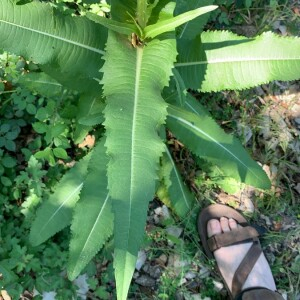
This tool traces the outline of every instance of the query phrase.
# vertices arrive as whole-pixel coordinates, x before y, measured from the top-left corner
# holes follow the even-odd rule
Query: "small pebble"
[[[166,228],[166,230],[168,234],[173,236],[177,238],[180,236],[183,230],[182,228],[175,226],[168,226],[170,227]]]
[[[192,294],[190,299],[193,300],[211,300],[211,298],[209,297],[202,298],[201,294]]]
[[[154,287],[156,283],[156,281],[148,275],[142,275],[136,279],[135,282],[136,283],[142,286],[147,287]]]
[[[185,274],[185,278],[189,280],[194,279],[197,275],[195,272],[189,271]]]
[[[221,291],[224,287],[223,283],[213,280],[214,287],[217,292]]]
[[[182,277],[179,283],[179,287],[180,286],[186,283],[187,282],[186,278],[183,277],[183,279]]]
[[[261,214],[261,216],[260,217],[265,221],[267,226],[272,226],[272,222],[271,222],[269,217],[266,216]]]
[[[137,259],[135,268],[139,271],[142,267],[146,261],[147,258],[146,253],[144,250],[140,250],[138,253],[138,257]]]
[[[298,117],[294,119],[295,123],[299,125],[300,125],[300,117]]]
[[[152,266],[149,267],[149,272],[148,272],[149,274],[152,278],[157,279],[161,276],[162,272],[162,270],[160,266],[156,265]]]
[[[167,263],[168,259],[167,255],[163,254],[161,254],[156,260],[157,263],[164,266]]]
[[[199,273],[199,277],[202,278],[207,278],[210,274],[209,268],[208,270],[206,267],[202,266],[200,269]]]

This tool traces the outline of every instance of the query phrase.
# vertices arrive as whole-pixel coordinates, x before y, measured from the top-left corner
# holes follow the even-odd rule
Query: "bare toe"
[[[237,222],[233,219],[231,218],[228,220],[230,229],[233,230],[237,229],[238,227]]]
[[[210,237],[214,235],[221,234],[222,232],[221,226],[219,221],[215,219],[210,220],[207,224],[207,231],[208,237]]]
[[[221,228],[223,232],[228,232],[230,231],[229,222],[227,218],[225,217],[221,217],[220,220]]]

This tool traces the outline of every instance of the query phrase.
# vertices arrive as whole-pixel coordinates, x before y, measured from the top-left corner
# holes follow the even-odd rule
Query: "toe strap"
[[[258,241],[258,237],[259,235],[255,228],[254,228],[250,226],[245,226],[247,227],[241,227],[231,231],[216,235],[211,237],[207,240],[207,244],[211,252],[212,251],[213,252],[218,249],[222,247],[224,247],[236,244],[247,240]]]

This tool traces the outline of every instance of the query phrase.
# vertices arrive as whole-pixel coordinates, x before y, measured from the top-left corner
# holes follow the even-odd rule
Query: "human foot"
[[[232,292],[232,283],[235,272],[252,245],[252,241],[229,246],[222,247],[214,251],[214,256],[218,265],[218,267],[228,287]],[[250,272],[242,287],[242,290],[253,287],[262,287],[274,291],[277,289],[268,263],[263,253],[261,253],[253,268]],[[221,217],[220,220],[212,219],[207,223],[207,235],[209,238],[226,232],[235,231],[240,227],[235,220],[231,218]]]

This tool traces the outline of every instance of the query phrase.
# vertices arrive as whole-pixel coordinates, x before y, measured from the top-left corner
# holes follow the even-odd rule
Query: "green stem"
[[[137,0],[137,19],[138,23],[142,29],[146,27],[147,19],[147,0]]]

